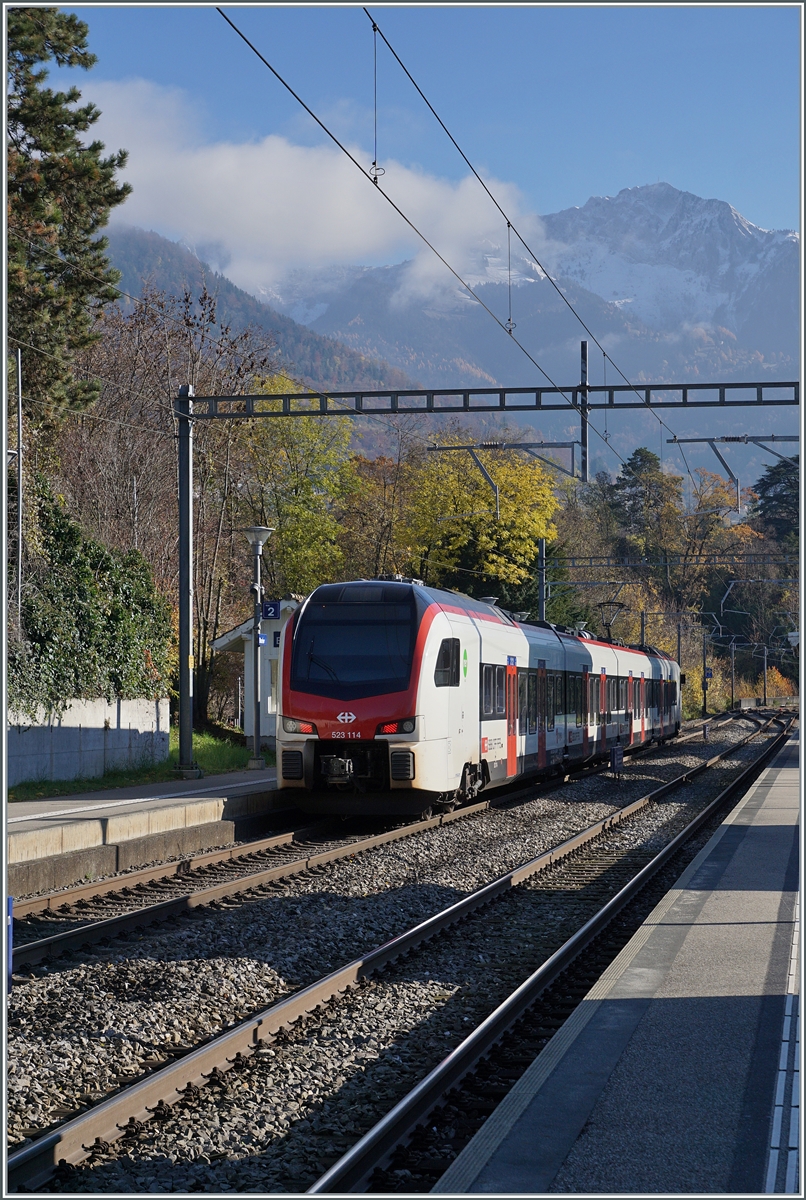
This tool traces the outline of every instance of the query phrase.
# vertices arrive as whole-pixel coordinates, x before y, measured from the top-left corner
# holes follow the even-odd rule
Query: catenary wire
[[[380,194],[415,234],[432,252],[460,284],[465,291],[488,313],[504,332],[508,332],[506,326],[475,292],[459,273],[445,258],[372,176],[295,91],[221,8],[217,7],[217,11],[236,33],[342,152],[369,181],[375,183]],[[530,353],[517,339],[512,337],[515,342],[530,361],[571,406],[578,410],[578,406],[572,401]]]
[[[340,150],[369,181],[376,184],[378,191],[403,220],[457,280],[465,291],[488,313],[499,327],[510,336],[512,340],[529,360],[563,397],[576,412],[580,412],[580,408],[551,377],[526,348],[477,294],[387,193],[339,140],[247,37],[218,5],[216,10],[235,32]],[[627,462],[618,451],[607,443],[598,429],[589,421],[589,426],[615,456],[630,472],[648,493],[652,490],[650,484],[629,468]],[[649,411],[663,424],[660,417],[649,407]],[[388,46],[388,42],[379,27],[378,31]],[[596,345],[603,349],[596,338],[590,334]],[[646,400],[636,391],[643,405]],[[522,237],[516,229],[516,234],[523,243]],[[673,436],[674,432],[670,427],[665,426]],[[631,388],[635,390],[626,378],[622,376]],[[656,498],[661,498],[659,491]],[[531,251],[524,241],[527,250]]]
[[[511,222],[509,217],[440,117],[365,6],[364,11],[399,65],[464,161],[507,223],[508,232],[511,228],[538,267],[605,357],[609,358],[617,372],[626,383],[664,428],[673,434],[674,432],[658,413],[654,411],[604,348],[547,270],[519,231]]]

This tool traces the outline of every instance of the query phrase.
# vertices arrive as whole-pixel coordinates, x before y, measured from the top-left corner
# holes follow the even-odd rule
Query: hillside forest
[[[305,595],[321,582],[398,573],[478,597],[495,596],[503,608],[537,617],[538,541],[548,543],[548,620],[637,643],[644,620],[646,642],[681,655],[688,716],[702,706],[703,664],[712,671],[708,707],[724,708],[730,697],[729,642],[735,643],[735,696],[760,694],[761,652],[768,647],[768,695],[792,694],[797,664],[786,635],[797,627],[798,460],[776,461],[743,497],[739,513],[730,481],[702,468],[685,479],[668,473],[652,451],[638,447],[613,478],[604,472],[585,485],[521,452],[490,449],[477,452],[501,495],[498,520],[489,484],[466,451],[439,449],[479,441],[480,428],[431,417],[325,418],[310,416],[195,423],[194,529],[195,719],[233,721],[240,656],[213,653],[211,641],[250,616],[251,558],[243,528],[256,523],[274,528],[263,554],[266,596]],[[42,62],[91,66],[86,25],[57,9],[9,9],[9,418],[8,519],[9,707],[18,713],[55,712],[74,696],[153,696],[175,693],[178,588],[177,433],[173,404],[182,384],[205,396],[305,391],[264,328],[234,328],[219,316],[217,297],[205,287],[175,296],[146,283],[141,299],[124,307],[101,233],[111,209],[125,202],[127,188],[114,180],[126,158],[80,136],[98,119],[93,105],[76,107],[81,94],[48,91]],[[22,541],[17,536],[16,350],[22,360]],[[492,430],[497,441],[517,442],[527,436],[522,427]]]

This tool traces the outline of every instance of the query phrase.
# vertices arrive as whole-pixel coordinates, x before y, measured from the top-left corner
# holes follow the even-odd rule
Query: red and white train
[[[679,665],[654,648],[623,646],[545,623],[520,622],[495,605],[400,578],[320,585],[287,622],[282,636],[277,734],[278,787],[295,790],[294,802],[308,812],[350,814],[408,814],[447,808],[520,777],[538,777],[606,755],[613,745],[629,746],[675,736],[681,725]]]

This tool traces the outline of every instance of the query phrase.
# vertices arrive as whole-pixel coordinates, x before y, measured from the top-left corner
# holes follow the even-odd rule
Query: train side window
[[[596,725],[600,724],[599,711],[600,706],[599,703],[599,677],[591,674],[589,677],[589,702],[588,707],[589,715],[589,723]]]
[[[482,716],[488,716],[493,714],[493,704],[494,668],[490,665],[483,665],[482,711]]]
[[[534,735],[537,731],[537,673],[532,671],[528,677],[528,717],[529,733]]]
[[[518,674],[519,695],[518,700],[519,726],[519,733],[526,736],[528,729],[528,672],[522,669]]]
[[[434,682],[437,687],[459,687],[459,653],[460,643],[458,638],[448,638],[442,640],[437,658],[437,662],[434,674]]]
[[[496,666],[495,670],[496,674],[496,715],[504,715],[506,712],[506,694],[505,690],[506,682],[506,666]]]

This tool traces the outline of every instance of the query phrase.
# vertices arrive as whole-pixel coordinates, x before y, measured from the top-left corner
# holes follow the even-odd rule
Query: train
[[[415,579],[397,576],[319,585],[286,622],[280,644],[277,744],[278,785],[302,811],[318,814],[400,816],[446,811],[506,784],[558,774],[609,755],[612,746],[629,747],[675,737],[681,726],[681,677],[678,663],[654,647],[626,645],[545,621],[530,621],[497,605],[493,597],[478,600],[457,592],[430,587]]]

